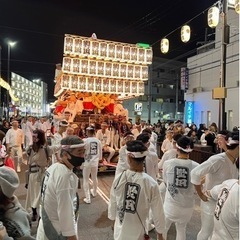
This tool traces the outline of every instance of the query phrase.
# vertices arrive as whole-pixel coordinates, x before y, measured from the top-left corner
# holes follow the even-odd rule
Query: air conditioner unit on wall
[[[193,88],[193,93],[196,93],[203,92],[203,88],[201,87],[195,87],[197,88]]]

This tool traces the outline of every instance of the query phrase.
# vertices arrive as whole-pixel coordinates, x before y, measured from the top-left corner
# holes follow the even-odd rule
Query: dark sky
[[[210,35],[214,31],[207,27],[207,12],[203,12],[212,5],[216,1],[210,0],[146,0],[148,1],[126,0],[117,1],[111,0],[103,1],[97,0],[62,0],[57,1],[51,0],[0,0],[0,44],[2,47],[1,55],[2,61],[2,75],[6,80],[7,72],[7,40],[17,41],[16,45],[11,51],[10,70],[30,80],[40,78],[45,82],[49,84],[49,98],[53,98],[53,81],[56,63],[62,62],[64,33],[73,34],[90,37],[94,31],[98,38],[115,41],[132,43],[143,42],[151,44],[153,48],[154,56],[158,56],[170,59],[174,58],[181,60],[178,56],[188,52],[192,49],[196,48],[196,43],[204,40],[205,27]],[[191,27],[191,38],[190,43],[185,44],[180,41],[180,27],[190,20],[189,24]],[[165,35],[169,35],[168,38],[170,42],[170,52],[166,55],[160,54],[159,42]]]

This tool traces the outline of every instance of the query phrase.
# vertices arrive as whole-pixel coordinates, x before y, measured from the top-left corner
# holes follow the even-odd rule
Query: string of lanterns
[[[221,6],[221,2],[219,0],[216,4],[208,9],[208,25],[209,27],[214,28],[218,25],[219,21],[220,10]],[[191,30],[189,25],[185,25],[181,27],[181,41],[185,43],[186,43],[190,40],[191,34]],[[162,40],[161,38],[160,46],[161,52],[164,54],[168,53],[169,49],[169,41],[165,36]],[[235,9],[235,10],[239,15],[240,13],[240,0],[228,0]]]

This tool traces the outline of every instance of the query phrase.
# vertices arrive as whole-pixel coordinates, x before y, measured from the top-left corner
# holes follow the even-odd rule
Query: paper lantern
[[[73,38],[71,37],[65,37],[64,42],[64,53],[72,53],[73,47]]]
[[[160,44],[161,48],[161,52],[165,54],[169,51],[169,40],[167,38],[163,38],[161,41],[161,46]]]
[[[82,55],[82,40],[80,38],[76,38],[75,40],[74,38],[74,46],[73,50],[74,54],[80,55],[81,53]]]
[[[239,15],[240,13],[240,0],[235,0],[235,5],[234,3],[235,10]]]
[[[186,25],[184,25],[183,27],[182,25],[181,32],[181,41],[185,43],[189,41],[190,39],[190,26]]]
[[[211,7],[208,11],[208,26],[212,28],[214,28],[218,25],[219,21],[219,17],[220,11],[218,7],[214,6],[215,7]]]

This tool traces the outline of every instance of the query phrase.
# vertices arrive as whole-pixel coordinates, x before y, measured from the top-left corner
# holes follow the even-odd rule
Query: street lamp
[[[7,76],[7,81],[9,85],[11,85],[10,72],[10,57],[11,47],[14,47],[16,43],[16,42],[9,41],[7,42],[8,48],[8,61]],[[7,91],[7,118],[9,121],[9,91]]]

